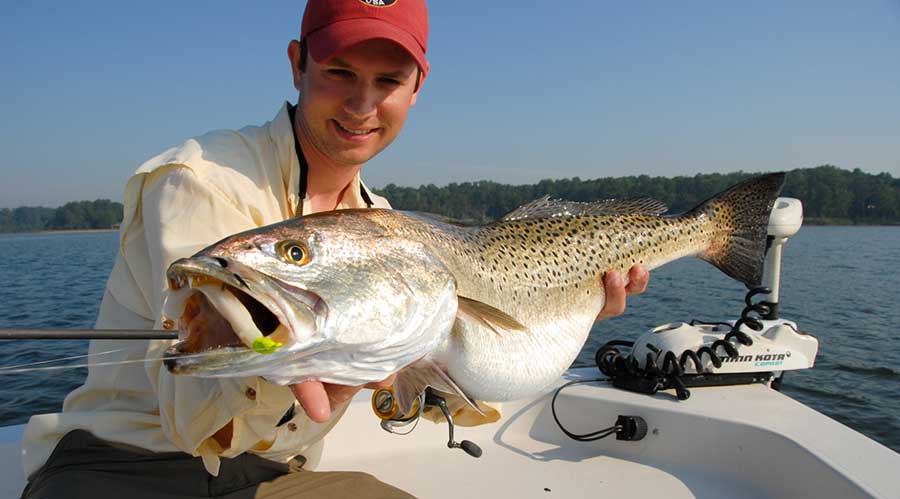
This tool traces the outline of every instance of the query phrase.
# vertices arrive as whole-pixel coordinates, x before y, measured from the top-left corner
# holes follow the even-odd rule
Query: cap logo
[[[381,7],[387,7],[392,5],[399,0],[358,0],[359,2],[364,4],[368,6]]]

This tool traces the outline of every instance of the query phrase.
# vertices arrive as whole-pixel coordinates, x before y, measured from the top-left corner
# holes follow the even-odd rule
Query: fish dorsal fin
[[[414,402],[425,389],[429,387],[444,393],[455,395],[461,399],[481,416],[485,415],[476,402],[463,392],[461,388],[432,360],[425,358],[417,361],[399,371],[397,376],[392,386],[397,402],[400,413],[406,416],[411,415]]]
[[[610,199],[591,202],[581,202],[549,199],[549,196],[544,196],[515,209],[503,217],[501,221],[512,221],[526,219],[578,216],[643,215],[659,215],[668,211],[667,206],[660,201],[650,198],[618,199]]]
[[[493,331],[498,334],[502,334],[509,331],[527,331],[527,328],[514,318],[502,311],[496,308],[482,302],[458,295],[457,319],[474,323],[480,325]]]
[[[460,227],[472,227],[477,225],[475,222],[455,219],[447,216],[432,213],[417,211],[405,211],[406,214],[417,218]]]

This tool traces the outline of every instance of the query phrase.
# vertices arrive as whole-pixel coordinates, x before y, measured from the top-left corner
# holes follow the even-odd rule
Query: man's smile
[[[372,134],[381,128],[372,128],[358,127],[347,124],[343,124],[337,120],[333,119],[331,121],[339,135],[345,138],[355,140],[359,140]]]

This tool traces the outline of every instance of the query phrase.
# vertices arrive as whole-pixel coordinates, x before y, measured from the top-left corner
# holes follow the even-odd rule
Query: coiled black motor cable
[[[694,320],[689,324],[721,324],[732,328],[722,340],[716,340],[711,346],[703,346],[695,351],[686,350],[679,356],[669,350],[663,354],[662,367],[656,363],[661,351],[651,345],[647,345],[654,353],[648,353],[642,369],[632,353],[624,358],[617,347],[633,348],[635,342],[620,340],[612,340],[599,348],[594,358],[600,372],[609,377],[615,387],[643,393],[654,394],[659,390],[674,388],[678,399],[685,400],[691,396],[682,378],[689,363],[693,363],[695,370],[698,374],[703,372],[702,356],[705,354],[716,369],[722,366],[722,357],[717,352],[721,349],[728,358],[738,357],[738,350],[729,342],[732,338],[746,346],[752,345],[754,340],[740,329],[744,325],[755,331],[761,331],[763,327],[760,317],[769,313],[769,307],[764,303],[753,304],[752,300],[757,294],[770,294],[770,289],[765,287],[754,287],[748,291],[744,299],[745,305],[740,317],[733,326],[726,323],[708,323]]]

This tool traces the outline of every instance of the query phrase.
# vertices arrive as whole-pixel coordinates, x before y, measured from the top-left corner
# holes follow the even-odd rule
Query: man
[[[98,329],[173,327],[160,317],[167,265],[231,234],[293,217],[333,209],[390,206],[363,185],[358,174],[363,164],[395,140],[428,75],[427,48],[427,13],[424,0],[309,0],[304,14],[300,39],[289,42],[288,51],[294,85],[299,93],[296,107],[285,104],[273,120],[260,127],[214,132],[188,141],[146,162],[127,183],[120,247],[97,320]],[[30,480],[23,497],[91,497],[104,492],[127,493],[131,499],[143,497],[267,497],[290,492],[292,497],[339,497],[364,491],[366,497],[405,497],[409,496],[364,474],[298,472],[299,467],[313,468],[320,454],[322,437],[331,429],[358,388],[328,385],[312,381],[285,388],[259,379],[203,379],[170,375],[159,360],[169,341],[93,341],[89,352],[98,354],[84,385],[67,396],[62,414],[33,416],[23,439],[23,463]],[[179,328],[201,328],[210,346],[229,335],[230,325],[201,297],[191,302]],[[626,291],[641,292],[647,283],[646,270],[632,269],[628,289],[616,275],[606,276],[608,305],[597,319],[622,313]]]

